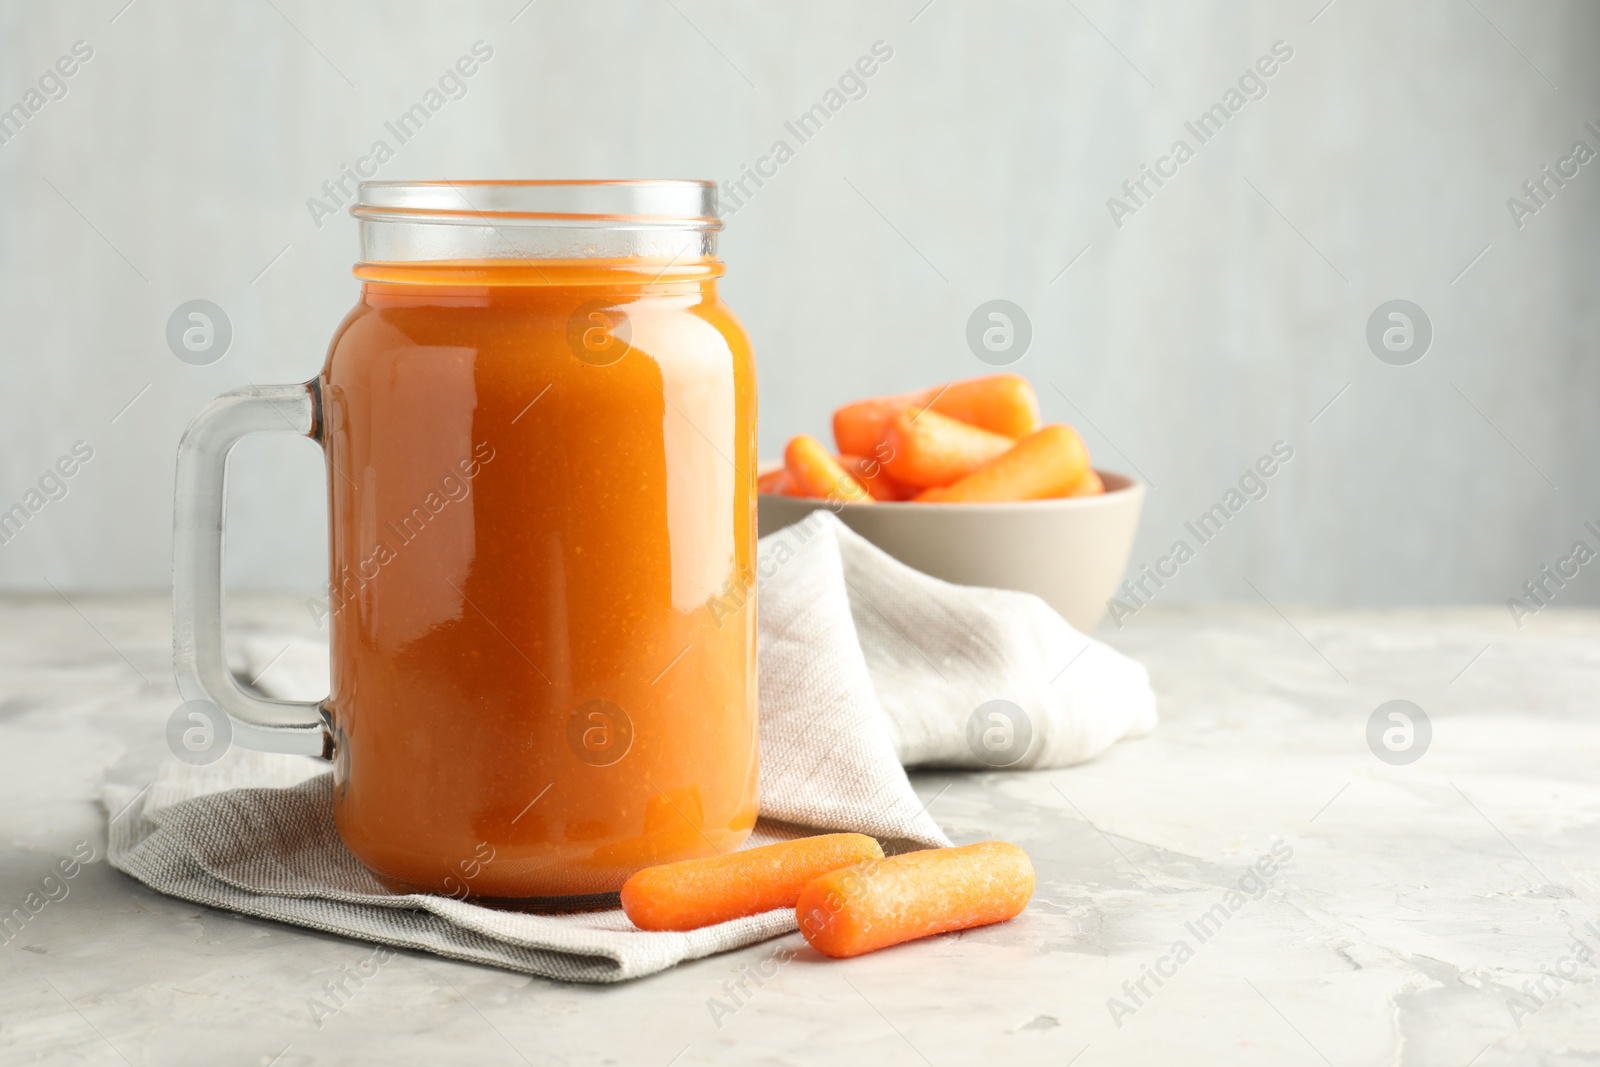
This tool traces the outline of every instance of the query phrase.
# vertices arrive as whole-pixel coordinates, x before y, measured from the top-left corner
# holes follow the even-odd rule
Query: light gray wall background
[[[307,379],[354,296],[355,226],[344,213],[317,228],[305,204],[479,39],[494,57],[382,171],[382,178],[681,176],[727,179],[757,159],[879,39],[894,57],[732,220],[724,237],[725,295],[752,333],[760,363],[764,452],[800,430],[826,434],[830,409],[848,399],[987,371],[963,340],[969,313],[997,296],[1026,308],[1035,338],[1016,368],[1038,384],[1047,416],[1077,424],[1101,466],[1140,473],[1153,484],[1134,563],[1152,560],[1278,439],[1293,444],[1294,460],[1161,594],[1171,600],[1255,599],[1247,579],[1275,602],[1502,602],[1600,522],[1596,276],[1600,162],[1589,164],[1519,229],[1505,201],[1580,140],[1600,151],[1600,7],[1586,0],[1277,0],[1273,2],[735,3],[718,0],[553,0],[431,4],[122,0],[0,4],[0,108],[14,104],[79,39],[95,54],[0,152],[0,508],[14,502],[78,439],[96,455],[0,555],[0,587],[23,589],[157,588],[168,583],[173,452],[186,421],[212,394],[243,384]],[[235,460],[228,578],[234,586],[311,591],[325,570],[323,468],[308,441],[248,441]],[[1294,57],[1147,205],[1116,228],[1105,201],[1158,156],[1279,39]],[[168,314],[193,297],[221,304],[236,333],[227,357],[206,368],[182,364],[163,341]],[[1419,303],[1435,328],[1427,356],[1409,367],[1382,364],[1364,341],[1368,315],[1394,297]],[[1597,602],[1596,564],[1560,594],[1563,603]]]

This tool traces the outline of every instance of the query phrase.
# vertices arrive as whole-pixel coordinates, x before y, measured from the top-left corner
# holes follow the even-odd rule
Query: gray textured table
[[[1160,731],[1086,766],[1055,772],[916,775],[916,787],[957,842],[1003,836],[1029,849],[1040,875],[1034,904],[1014,923],[897,948],[842,964],[817,958],[794,935],[616,988],[573,987],[402,952],[357,986],[332,1018],[316,1019],[309,1002],[373,956],[371,947],[164,899],[106,866],[100,782],[145,777],[164,753],[162,728],[175,702],[163,598],[6,599],[0,612],[0,915],[24,904],[64,859],[94,853],[0,949],[0,1062],[79,1064],[676,1064],[1050,1064],[1495,1065],[1591,1062],[1600,1055],[1600,794],[1594,769],[1600,760],[1600,614],[1545,612],[1518,632],[1502,609],[1384,612],[1152,607],[1108,639],[1151,666],[1165,717]],[[1415,701],[1433,724],[1428,750],[1411,765],[1389,765],[1368,749],[1367,723],[1375,708],[1394,697]],[[297,601],[245,597],[232,606],[234,627],[309,632],[311,618]],[[1249,874],[1277,842],[1278,859]]]

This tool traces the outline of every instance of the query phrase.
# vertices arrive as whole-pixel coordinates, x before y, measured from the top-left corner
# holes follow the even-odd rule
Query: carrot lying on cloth
[[[793,905],[806,885],[827,872],[883,857],[879,843],[868,835],[840,833],[798,839],[707,858],[676,862],[647,868],[633,874],[621,888],[621,904],[627,916],[639,929],[684,931]]]
[[[1090,468],[1087,450],[1077,433],[1066,424],[1051,424],[1016,443],[1013,448],[972,471],[958,481],[922,492],[916,499],[922,502],[949,503],[971,503],[1017,501],[1062,497],[1071,493]]]
[[[1021,912],[1031,897],[1035,883],[1035,873],[1024,850],[1007,842],[991,841],[959,847],[915,852],[834,871],[814,880],[803,889],[795,907],[801,935],[818,951],[833,957],[849,957],[921,937],[1009,920]]]
[[[884,437],[889,456],[884,462],[885,469],[898,482],[920,488],[948,485],[1010,449],[1014,443],[1011,438],[975,427],[929,410],[903,409],[891,418]]]
[[[856,503],[870,503],[872,498],[864,486],[841,466],[816,438],[806,435],[800,435],[791,439],[785,450],[785,465],[790,479],[803,496]]]

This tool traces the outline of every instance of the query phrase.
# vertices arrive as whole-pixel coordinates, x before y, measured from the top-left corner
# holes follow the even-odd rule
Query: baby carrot
[[[1085,471],[1083,475],[1067,495],[1072,496],[1085,496],[1100,495],[1105,492],[1104,484],[1097,472],[1090,468]]]
[[[839,833],[797,839],[707,858],[676,862],[642,869],[629,878],[621,889],[621,904],[627,916],[639,929],[684,931],[794,905],[804,887],[819,876],[854,864],[883,858],[878,842],[865,834]]]
[[[791,439],[785,450],[785,464],[790,479],[803,496],[854,503],[870,503],[872,498],[858,480],[844,469],[815,437],[800,435]]]
[[[836,445],[843,454],[864,456],[873,455],[877,446],[882,443],[888,423],[897,412],[905,408],[921,409],[938,391],[937,387],[912,393],[866,399],[842,406],[834,412],[832,422]]]
[[[1021,912],[1033,894],[1036,875],[1024,850],[1007,842],[991,841],[959,847],[915,852],[834,871],[812,881],[800,892],[795,913],[802,935],[817,951],[836,958],[850,957],[917,938],[1009,920]]]
[[[882,442],[893,415],[906,408],[927,409],[990,432],[1018,439],[1039,428],[1039,404],[1031,383],[1019,375],[1003,373],[949,383],[915,392],[867,399],[839,407],[832,416],[836,444],[844,454],[869,455]]]
[[[863,485],[875,501],[900,501],[910,499],[916,492],[899,483],[888,474],[880,460],[866,456],[843,455],[838,458],[841,465]]]
[[[882,441],[895,414],[910,408],[915,411],[930,410],[982,430],[1012,438],[1024,437],[1038,429],[1038,398],[1031,383],[1019,374],[988,374],[982,378],[973,378],[891,397],[874,397],[845,405],[834,412],[834,441],[842,453],[868,457]]]
[[[1013,448],[972,471],[958,481],[940,488],[931,488],[917,496],[918,501],[942,503],[971,503],[1017,501],[1053,498],[1068,495],[1085,475],[1089,462],[1087,451],[1077,433],[1066,424],[1051,424],[1017,442]]]
[[[784,495],[795,496],[800,495],[796,490],[786,468],[779,468],[760,475],[757,480],[757,488],[759,493],[771,495]]]
[[[1031,383],[1019,375],[1004,373],[954,382],[935,390],[927,403],[930,410],[976,427],[1013,438],[1019,438],[1038,430],[1040,423],[1038,400]]]
[[[904,484],[920,488],[948,485],[1010,449],[1014,443],[1010,438],[971,426],[930,410],[903,409],[891,418],[885,436],[888,457],[883,464],[891,477]]]

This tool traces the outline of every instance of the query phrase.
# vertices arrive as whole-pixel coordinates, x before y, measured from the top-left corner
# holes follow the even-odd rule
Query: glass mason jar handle
[[[182,700],[210,700],[233,719],[233,741],[249,749],[333,758],[332,734],[323,703],[263,699],[246,692],[227,670],[223,640],[222,566],[227,457],[235,442],[248,435],[259,433],[296,433],[320,442],[321,410],[318,382],[304,384],[247,387],[218,396],[197,415],[184,434],[178,450],[174,513],[173,604],[174,668]]]

